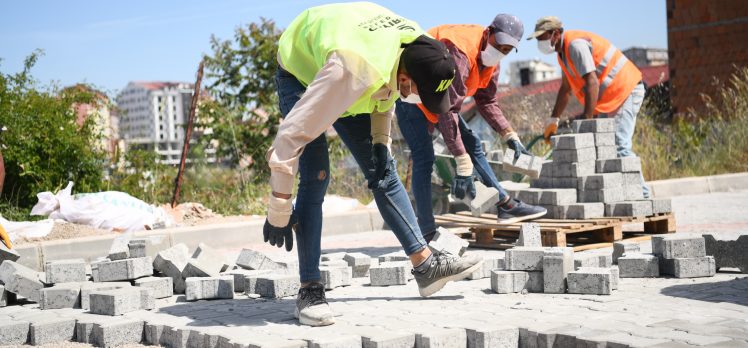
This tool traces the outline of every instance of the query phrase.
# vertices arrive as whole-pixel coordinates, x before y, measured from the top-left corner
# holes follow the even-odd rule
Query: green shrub
[[[95,130],[94,117],[90,117],[80,126],[76,123],[77,115],[72,105],[79,103],[96,105],[102,102],[95,94],[85,89],[74,88],[61,90],[51,87],[41,87],[34,81],[30,72],[42,52],[37,50],[25,60],[23,71],[15,74],[7,74],[0,72],[0,128],[4,127],[8,130],[0,132],[0,141],[5,162],[6,176],[2,194],[0,200],[22,209],[30,208],[37,202],[35,194],[45,191],[55,191],[65,186],[68,181],[74,181],[76,192],[95,192],[101,188],[106,156],[99,150],[97,144],[102,136]]]

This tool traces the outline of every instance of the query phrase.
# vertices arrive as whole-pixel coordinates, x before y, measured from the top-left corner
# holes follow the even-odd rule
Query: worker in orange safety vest
[[[618,157],[636,156],[632,150],[632,139],[636,123],[636,118],[644,99],[645,89],[640,71],[621,51],[604,38],[591,32],[576,30],[564,30],[562,23],[556,16],[541,17],[536,23],[535,30],[528,40],[536,38],[539,50],[545,54],[556,54],[563,73],[562,83],[550,118],[546,120],[544,135],[547,141],[557,130],[560,116],[564,111],[572,93],[584,107],[583,118],[615,118],[616,129],[615,136]],[[644,198],[649,198],[650,193],[642,175],[640,179]]]

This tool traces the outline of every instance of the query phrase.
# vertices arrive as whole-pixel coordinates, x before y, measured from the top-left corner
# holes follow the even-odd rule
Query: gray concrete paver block
[[[578,190],[597,190],[620,187],[623,186],[623,173],[600,173],[581,177],[578,178]]]
[[[185,296],[187,301],[223,299],[234,299],[234,276],[224,276],[222,277],[192,277],[186,279],[186,285]]]
[[[429,244],[432,250],[441,251],[445,251],[453,255],[462,256],[469,246],[469,242],[441,227],[438,227],[433,238]]]
[[[567,278],[568,292],[574,294],[610,295],[612,291],[612,274],[608,271],[597,269],[583,269],[585,268],[569,273]]]
[[[617,264],[617,260],[625,254],[628,253],[640,253],[640,247],[638,243],[632,242],[625,242],[614,242],[613,246],[613,250],[612,259],[613,264]]]
[[[621,278],[646,278],[659,277],[660,274],[659,269],[659,260],[657,256],[650,254],[641,254],[633,253],[631,254],[626,254],[618,259],[618,264]]]
[[[56,317],[49,317],[42,320],[31,322],[29,329],[29,343],[32,345],[59,344],[63,342],[73,341],[75,334],[75,330],[76,320],[72,318]]]
[[[578,203],[570,204],[566,207],[565,212],[565,219],[588,219],[604,217],[605,213],[605,207],[604,203],[596,202],[591,203]]]
[[[346,253],[342,259],[347,262],[348,266],[352,268],[352,277],[357,278],[361,278],[366,277],[368,273],[371,266],[372,261],[371,257],[362,253],[359,252],[355,253]],[[437,229],[437,236],[441,234],[439,232]]]
[[[173,295],[173,279],[170,277],[148,277],[135,280],[133,285],[137,287],[145,287],[153,289],[154,293],[154,297],[158,299],[170,297]]]
[[[50,309],[73,308],[80,308],[80,303],[81,283],[59,283],[52,287],[46,288],[40,290],[40,302],[39,300],[40,309],[45,310]]]
[[[412,266],[405,261],[399,262],[384,262],[374,267],[370,267],[370,286],[380,286],[403,285],[407,284]]]
[[[132,285],[128,282],[116,282],[94,283],[88,282],[81,285],[81,290],[80,294],[81,298],[81,308],[85,310],[90,310],[90,296],[91,292],[109,290],[121,288],[128,288]]]
[[[493,292],[500,294],[518,293],[525,289],[529,280],[529,276],[528,272],[520,271],[509,271],[493,270],[491,273],[491,288]]]
[[[552,136],[551,140],[553,148],[561,150],[566,149],[570,149],[593,148],[595,145],[595,139],[593,134],[567,134],[561,135]]]
[[[665,259],[686,258],[694,258],[706,256],[706,249],[704,237],[700,236],[684,236],[676,234],[671,235],[665,235],[651,236],[653,254]]]
[[[84,282],[87,280],[86,271],[86,262],[82,259],[72,259],[68,260],[48,261],[45,265],[46,283],[49,284],[63,283],[78,282]]]
[[[274,298],[280,298],[290,296],[295,296],[298,292],[300,285],[299,277],[295,275],[279,274],[271,274],[269,275],[265,275],[259,276],[256,280],[256,293],[263,297]]]
[[[557,248],[557,250],[546,252],[543,258],[543,291],[546,293],[566,293],[566,281],[568,273],[574,270],[574,255],[573,248]]]
[[[237,259],[236,265],[246,269],[255,270],[285,270],[285,268],[262,253],[254,250],[248,249],[243,249]]]
[[[650,201],[645,201],[623,201],[605,204],[605,216],[648,216],[652,215],[652,205]]]
[[[519,238],[516,244],[517,246],[534,247],[542,247],[542,241],[540,229],[540,225],[536,223],[522,223],[520,226],[520,231]]]
[[[544,253],[546,252],[546,248],[540,247],[515,247],[505,251],[505,265],[507,270],[526,271],[542,271]]]
[[[128,280],[132,280],[153,275],[153,260],[149,257],[145,257],[141,258],[134,258],[110,261],[99,262],[95,264],[97,271],[93,281],[97,282],[104,282]]]
[[[597,160],[596,165],[596,173],[605,173],[620,172],[624,173],[631,172],[641,172],[641,161],[639,157],[633,156],[623,157],[612,159],[601,160]]]
[[[169,248],[158,252],[153,262],[153,268],[162,274],[171,277],[174,285],[174,292],[180,294],[184,293],[185,287],[184,279],[182,276],[182,272],[186,266],[189,259],[189,249],[185,244],[181,243]]]
[[[717,269],[728,267],[738,268],[743,273],[748,273],[748,253],[745,251],[748,250],[748,235],[745,234],[737,236],[733,235],[729,237],[723,235],[713,234],[704,234],[706,254],[715,258],[715,265]]]
[[[37,273],[29,268],[10,260],[5,260],[0,265],[0,282],[4,283],[5,290],[24,297],[34,302],[38,302],[40,298],[39,290],[41,290],[44,286],[40,280]]]
[[[29,339],[30,322],[26,321],[20,320],[0,320],[0,341],[2,344],[15,345],[21,345],[27,343]]]
[[[614,118],[597,118],[593,119],[574,120],[572,123],[572,128],[578,133],[608,133],[615,132],[616,129],[615,120]]]

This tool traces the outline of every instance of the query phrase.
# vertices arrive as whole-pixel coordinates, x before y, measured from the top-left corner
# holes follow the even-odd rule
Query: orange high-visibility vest
[[[460,51],[465,54],[469,61],[470,69],[469,74],[465,82],[467,92],[466,96],[472,96],[476,93],[478,89],[485,88],[489,83],[497,67],[485,67],[478,63],[478,59],[481,49],[481,41],[485,27],[478,25],[443,25],[432,28],[427,32],[436,39],[443,42],[449,41]],[[432,123],[438,123],[438,115],[429,112],[422,104],[416,105],[421,109],[428,120]]]
[[[569,44],[576,39],[584,39],[591,43],[594,63],[596,67],[596,73],[599,80],[599,93],[595,113],[607,113],[615,111],[626,100],[638,83],[642,81],[642,74],[635,65],[623,55],[624,54],[607,40],[593,33],[575,30],[570,30],[563,33],[563,58],[559,53],[558,60],[563,72],[569,83],[573,92],[582,105],[584,105],[585,95],[584,91],[585,81],[577,72],[578,71],[569,57]]]

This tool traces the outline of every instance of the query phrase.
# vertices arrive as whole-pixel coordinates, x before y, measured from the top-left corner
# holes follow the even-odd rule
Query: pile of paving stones
[[[584,219],[615,216],[647,216],[655,214],[672,212],[670,199],[644,199],[641,183],[641,160],[636,156],[618,158],[615,143],[615,119],[574,120],[573,127],[576,133],[552,136],[553,152],[553,160],[542,163],[539,178],[531,181],[531,189],[510,190],[509,193],[526,203],[545,207],[548,211],[546,217],[557,219]],[[509,151],[505,155],[505,164]]]
[[[643,278],[665,276],[681,278],[713,277],[719,268],[736,268],[744,273],[748,273],[748,235],[735,236],[737,239],[723,239],[712,234],[706,234],[699,236],[674,234],[676,235],[666,235],[652,236],[652,253],[639,253],[638,244],[621,243],[614,243],[614,258],[620,269],[620,276],[628,278]]]
[[[612,291],[617,289],[619,272],[617,267],[612,266],[612,256],[608,254],[584,254],[576,257],[572,247],[542,247],[541,240],[540,225],[533,223],[521,224],[520,237],[516,247],[506,250],[504,263],[504,267],[500,267],[491,271],[491,290],[499,294],[527,292],[534,293],[563,293],[601,295],[610,295]]]
[[[268,345],[240,344],[225,336],[188,330],[172,330],[162,324],[150,322],[140,314],[168,303],[203,300],[232,300],[240,293],[245,298],[265,298],[271,300],[295,296],[300,286],[296,262],[278,262],[255,250],[243,249],[236,260],[228,261],[219,251],[201,243],[191,254],[187,245],[181,244],[158,252],[153,259],[146,255],[147,240],[117,239],[113,244],[108,256],[88,264],[82,260],[60,260],[46,263],[42,273],[18,264],[19,254],[0,246],[0,307],[10,306],[0,311],[0,343],[5,344],[52,344],[68,341],[76,341],[105,347],[133,343],[159,344],[169,346],[248,347],[295,343],[289,340],[256,339]],[[732,267],[747,271],[748,236],[726,241],[711,235],[703,237],[675,236],[653,236],[653,254],[640,254],[636,244],[615,243],[614,253],[574,253],[572,248],[542,248],[539,225],[522,224],[518,246],[506,251],[505,258],[484,258],[483,264],[468,279],[490,278],[490,288],[497,293],[562,293],[607,295],[617,288],[619,269],[621,277],[669,275],[676,277],[696,277],[713,275],[717,267]],[[369,286],[391,286],[407,284],[412,278],[410,261],[403,251],[372,257],[362,253],[341,253],[323,254],[320,261],[321,278],[327,290],[351,285],[354,278],[368,278]],[[441,228],[429,246],[434,251],[463,255],[468,242]],[[374,341],[362,345],[374,347],[387,346]],[[367,284],[360,280],[355,284]]]

